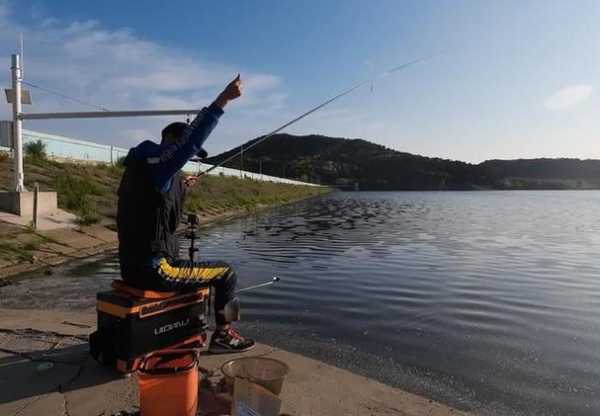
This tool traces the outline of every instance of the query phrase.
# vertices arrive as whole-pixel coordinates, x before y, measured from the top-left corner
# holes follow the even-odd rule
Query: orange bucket
[[[138,377],[140,400],[140,410],[141,416],[196,416],[198,404],[198,385],[199,381],[198,366],[198,351],[193,349],[172,349],[170,350],[160,350],[146,355],[143,360],[138,370]]]

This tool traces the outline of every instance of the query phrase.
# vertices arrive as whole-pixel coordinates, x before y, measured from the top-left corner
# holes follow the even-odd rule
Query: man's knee
[[[223,275],[214,281],[215,286],[220,286],[227,289],[234,289],[237,283],[237,276],[235,272],[230,268],[223,274]]]
[[[225,279],[232,283],[233,284],[237,283],[237,276],[235,272],[230,268],[226,274]]]

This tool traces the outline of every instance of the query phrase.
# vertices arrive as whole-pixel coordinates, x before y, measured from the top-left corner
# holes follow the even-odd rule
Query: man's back
[[[125,161],[125,169],[119,189],[119,198],[117,219],[119,242],[119,257],[124,278],[128,278],[130,274],[136,274],[141,270],[152,266],[153,260],[160,257],[175,258],[178,253],[178,243],[175,233],[182,215],[185,190],[179,172],[171,179],[168,189],[161,192],[154,185],[147,159],[152,157],[153,151],[159,151],[159,145],[149,142],[143,144],[131,150]]]

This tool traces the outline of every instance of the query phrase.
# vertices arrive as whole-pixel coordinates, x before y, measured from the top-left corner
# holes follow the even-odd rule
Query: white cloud
[[[572,85],[559,90],[544,100],[544,105],[547,109],[555,111],[570,108],[588,99],[593,94],[593,87],[590,85],[581,84],[579,85]]]
[[[174,48],[140,38],[129,27],[111,31],[96,21],[65,22],[37,11],[37,23],[24,27],[12,19],[11,8],[15,4],[0,0],[0,79],[2,86],[10,85],[9,56],[15,51],[17,33],[24,32],[26,41],[25,80],[81,99],[111,109],[199,108],[207,104],[239,70],[221,63],[199,58],[194,51]],[[106,120],[30,122],[27,128],[43,130],[115,144],[129,142],[131,134],[139,135],[153,133],[155,138],[166,120],[162,118],[133,118],[122,120]],[[286,95],[283,90],[281,79],[273,74],[241,71],[245,86],[244,95],[231,109],[244,117],[262,117],[285,106]],[[34,89],[32,89],[34,105],[25,110],[37,112],[94,110]],[[0,118],[9,118],[9,106],[0,106]],[[227,131],[220,127],[219,134],[228,136]]]
[[[278,77],[268,74],[252,74],[245,78],[245,84],[246,92],[260,91],[262,90],[275,88],[280,86],[281,81]]]
[[[9,6],[7,1],[5,0],[0,0],[0,19],[5,19],[9,12]]]

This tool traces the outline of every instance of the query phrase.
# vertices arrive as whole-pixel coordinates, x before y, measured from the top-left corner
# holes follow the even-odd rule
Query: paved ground
[[[76,313],[56,311],[0,309],[0,415],[27,416],[31,415],[66,416],[107,416],[122,411],[136,411],[138,402],[137,382],[135,377],[122,378],[112,371],[100,367],[88,356],[86,338],[95,325],[95,314],[87,312]],[[293,415],[376,415],[426,415],[430,416],[459,415],[463,413],[434,402],[308,358],[260,344],[255,350],[245,354],[268,356],[282,360],[290,366],[291,372],[285,382],[282,394],[284,412]],[[203,355],[200,362],[204,376],[200,395],[201,407],[200,416],[224,414],[224,402],[217,402],[211,391],[221,378],[219,370],[221,364],[234,356],[217,356]]]
[[[38,217],[38,230],[42,231],[69,228],[77,228],[76,217],[74,214],[59,209],[53,214],[43,214]],[[25,217],[5,212],[0,212],[0,221],[6,222],[11,224],[25,226],[29,226],[32,221],[32,217],[23,216]]]

